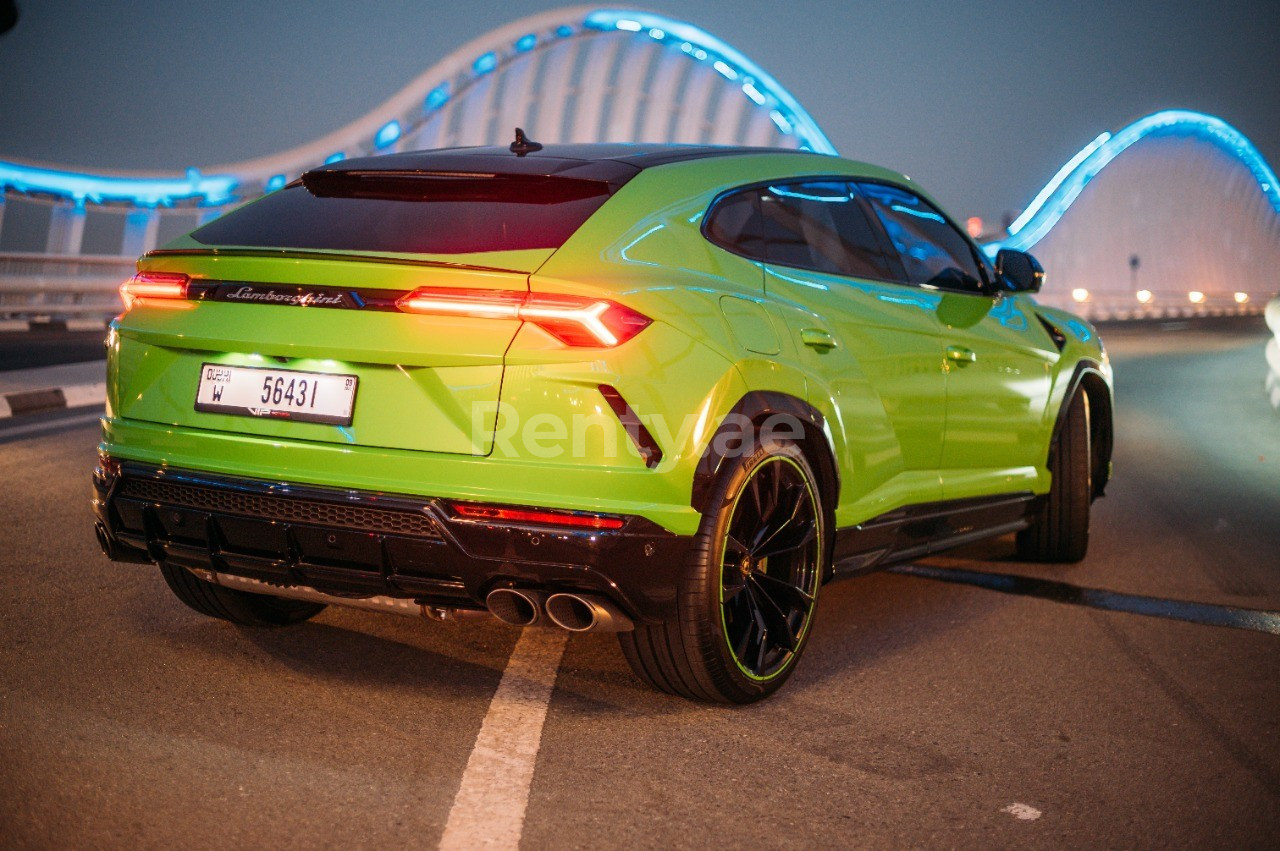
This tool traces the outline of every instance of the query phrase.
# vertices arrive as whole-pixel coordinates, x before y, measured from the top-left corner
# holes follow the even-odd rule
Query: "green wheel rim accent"
[[[813,489],[801,466],[786,456],[772,456],[755,468],[735,499],[720,551],[720,609],[723,637],[739,671],[754,681],[767,682],[786,671],[808,632],[821,574],[822,521]]]

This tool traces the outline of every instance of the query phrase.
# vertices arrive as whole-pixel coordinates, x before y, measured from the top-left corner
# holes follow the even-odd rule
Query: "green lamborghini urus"
[[[1108,482],[1112,441],[1111,365],[1093,327],[1073,315],[1035,303],[1045,273],[1029,254],[1002,250],[993,261],[908,177],[868,165],[799,151],[675,145],[546,145],[516,145],[394,154],[327,164],[143,257],[122,290],[125,308],[108,333],[108,398],[94,488],[97,539],[114,561],[156,564],[175,595],[197,612],[251,626],[294,625],[333,603],[447,619],[493,616],[513,625],[615,632],[635,674],[657,688],[690,698],[743,704],[771,694],[791,675],[810,636],[824,583],[992,536],[1014,533],[1022,559],[1074,563],[1086,554],[1091,504]]]

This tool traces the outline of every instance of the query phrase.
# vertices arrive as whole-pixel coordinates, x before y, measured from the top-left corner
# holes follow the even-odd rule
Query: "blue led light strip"
[[[1040,241],[1062,217],[1090,181],[1118,156],[1134,144],[1153,133],[1162,132],[1209,141],[1235,156],[1248,168],[1276,212],[1280,215],[1280,184],[1274,171],[1247,137],[1219,118],[1194,111],[1165,110],[1140,119],[1114,134],[1103,133],[1065,164],[1021,215],[1010,225],[1008,238],[985,245],[983,250],[992,257],[1001,247],[1026,251]]]
[[[743,95],[763,111],[784,135],[794,136],[800,148],[824,154],[836,154],[836,150],[812,117],[776,79],[735,48],[694,25],[649,12],[626,10],[598,10],[588,13],[577,27],[602,31],[625,31],[665,44],[676,44],[692,60],[708,63],[727,79],[740,85]],[[257,186],[268,192],[282,188],[289,175],[274,174],[267,178],[242,175],[202,176],[196,169],[188,169],[185,176],[159,177],[94,175],[38,166],[0,161],[0,189],[32,194],[49,195],[69,200],[80,206],[89,203],[124,202],[143,208],[169,207],[182,202],[207,207],[223,206],[240,200],[234,193],[243,186],[246,194],[256,194]],[[539,35],[529,32],[506,46],[478,54],[462,74],[471,80],[493,73],[503,63],[539,46]],[[413,128],[402,125],[396,116],[388,116],[370,140],[371,151],[387,150]],[[449,104],[456,81],[443,81],[429,92],[421,103],[424,117]],[[556,37],[569,38],[582,29],[562,24],[553,31]],[[332,163],[345,158],[352,147],[332,153],[323,162]]]
[[[86,174],[0,161],[0,189],[7,187],[25,193],[51,194],[72,200],[78,205],[89,203],[125,202],[141,207],[170,206],[179,201],[192,201],[202,206],[218,206],[234,200],[233,193],[239,182],[232,176],[204,176],[194,169],[189,169],[185,177],[149,178]]]

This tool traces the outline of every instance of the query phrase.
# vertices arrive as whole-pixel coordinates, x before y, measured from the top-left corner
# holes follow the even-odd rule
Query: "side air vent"
[[[1059,329],[1058,327],[1039,314],[1037,314],[1037,318],[1048,333],[1052,339],[1055,346],[1060,352],[1065,346],[1066,342],[1066,338]]]
[[[608,385],[599,385],[598,389],[621,423],[642,457],[647,467],[652,468],[656,467],[663,457],[662,451],[650,432],[643,424],[636,413],[616,389]]]

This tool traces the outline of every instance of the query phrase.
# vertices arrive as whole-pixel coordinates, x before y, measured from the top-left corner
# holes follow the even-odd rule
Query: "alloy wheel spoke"
[[[801,588],[765,573],[755,573],[752,577],[755,581],[757,588],[780,606],[784,611],[788,609],[797,610],[805,614],[813,602],[813,597]]]
[[[746,579],[742,577],[741,581],[733,583],[726,582],[723,589],[722,601],[725,605],[729,605],[746,587]]]
[[[764,523],[757,535],[758,540],[752,545],[752,555],[760,558],[759,551],[773,540],[783,531],[791,525],[801,513],[802,509],[806,507],[808,501],[807,496],[803,499],[797,499],[794,504],[790,513],[783,517],[781,523],[776,524]]]
[[[749,581],[749,591],[757,603],[758,609],[775,643],[789,651],[795,651],[797,643],[797,637],[791,625],[788,608],[784,609],[771,595],[763,590],[758,582]],[[757,578],[753,575],[751,581]]]
[[[765,550],[755,553],[753,557],[760,561],[800,550],[806,547],[815,539],[817,531],[817,523],[810,520],[805,522],[803,526],[798,528],[798,539],[786,539],[779,541],[775,541],[773,546]]]
[[[751,550],[730,531],[726,536],[726,542],[727,546],[734,549],[742,555],[749,555]]]
[[[751,644],[751,638],[761,631],[761,622],[756,610],[756,605],[749,592],[738,596],[738,617],[742,630],[741,634],[735,646],[735,654],[741,660],[745,660]]]

